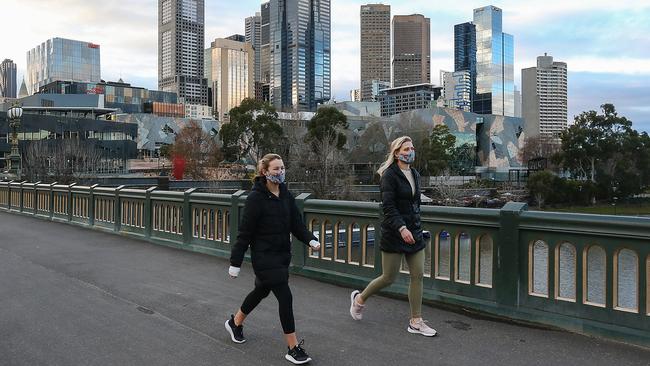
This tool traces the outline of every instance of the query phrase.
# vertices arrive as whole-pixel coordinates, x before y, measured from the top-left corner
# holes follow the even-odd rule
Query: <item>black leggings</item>
[[[278,301],[279,307],[279,314],[282,327],[285,334],[290,334],[295,332],[295,325],[292,306],[292,294],[287,282],[278,285],[270,286],[264,286],[256,277],[255,287],[246,297],[241,307],[241,311],[247,315],[251,313],[258,304],[272,292]]]

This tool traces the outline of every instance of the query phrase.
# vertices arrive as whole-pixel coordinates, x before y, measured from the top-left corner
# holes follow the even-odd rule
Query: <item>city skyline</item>
[[[621,1],[613,5],[605,0],[568,2],[553,0],[543,7],[532,7],[512,1],[469,1],[458,4],[454,9],[437,7],[425,0],[380,2],[391,6],[392,15],[422,14],[431,19],[431,64],[432,82],[439,85],[438,70],[453,70],[453,26],[471,19],[473,9],[491,4],[503,9],[503,27],[515,37],[515,83],[521,90],[520,69],[535,66],[537,56],[547,52],[568,65],[569,103],[569,120],[582,111],[599,108],[600,103],[613,103],[620,114],[632,120],[636,129],[650,132],[650,48],[642,45],[650,45],[650,7],[642,1]],[[0,58],[14,59],[18,67],[18,85],[25,73],[26,52],[47,39],[55,37],[78,39],[100,44],[102,48],[102,78],[107,81],[121,78],[135,85],[157,89],[157,3],[150,1],[132,1],[127,8],[122,2],[108,2],[67,0],[55,4],[29,0],[11,0],[5,5],[8,11],[19,16],[8,20],[8,27],[20,32],[20,37],[4,37],[0,43]],[[361,5],[375,2],[332,0],[332,92],[336,100],[349,100],[349,90],[359,88],[359,10]],[[241,0],[235,5],[226,1],[206,3],[206,42],[236,33],[244,34],[244,19],[259,11],[260,0]],[[66,8],[66,22],[57,23],[48,18]],[[24,26],[26,17],[31,17],[29,23],[48,24],[47,30]]]

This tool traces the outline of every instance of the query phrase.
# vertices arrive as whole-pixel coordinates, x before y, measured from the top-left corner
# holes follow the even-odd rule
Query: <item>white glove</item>
[[[240,267],[238,267],[230,266],[228,272],[231,277],[235,278],[239,275],[240,271]]]
[[[320,242],[315,240],[311,240],[309,243],[309,245],[312,249],[316,250],[320,249]]]

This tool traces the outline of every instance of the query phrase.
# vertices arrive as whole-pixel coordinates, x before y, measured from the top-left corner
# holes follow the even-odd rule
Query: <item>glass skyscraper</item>
[[[475,97],[476,75],[476,26],[470,22],[465,23],[454,25],[454,72],[468,72],[470,84],[469,87],[469,106],[464,106],[464,111],[468,107],[471,109],[471,104]]]
[[[96,83],[101,81],[100,68],[100,46],[94,43],[58,38],[52,38],[27,52],[27,88],[30,95],[36,93],[40,87],[58,80]]]
[[[474,24],[476,28],[476,93],[473,102],[473,112],[481,114],[491,114],[509,116],[514,116],[514,41],[513,36],[502,32],[502,10],[493,6],[487,6],[482,8],[474,9]]]
[[[273,0],[262,5],[262,58],[264,63],[266,36],[264,32],[268,32],[268,42],[269,98],[271,103],[280,111],[315,111],[318,104],[328,101],[331,97],[330,8],[330,0]],[[265,10],[269,12],[268,27],[265,23]],[[266,66],[262,65],[263,73]]]

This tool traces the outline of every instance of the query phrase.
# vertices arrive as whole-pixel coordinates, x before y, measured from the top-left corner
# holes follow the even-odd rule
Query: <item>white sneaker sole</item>
[[[435,331],[435,329],[433,334],[427,334],[420,331],[411,327],[412,326],[408,326],[407,329],[408,332],[414,334],[419,334],[428,337],[432,337],[437,335],[437,331]]]
[[[246,342],[246,340],[245,339],[241,341],[240,341],[236,339],[232,330],[228,323],[229,323],[229,320],[225,320],[227,321],[224,323],[226,329],[230,335],[232,342],[240,344]]]
[[[313,360],[309,357],[306,360],[302,361],[297,360],[292,357],[291,355],[287,354],[285,355],[285,359],[293,363],[294,364],[305,364],[311,361]]]
[[[357,314],[354,310],[355,295],[356,295],[361,293],[357,290],[356,290],[351,293],[350,298],[351,303],[350,308],[350,314],[353,319],[359,321],[357,320],[362,320],[362,316],[361,314]]]

